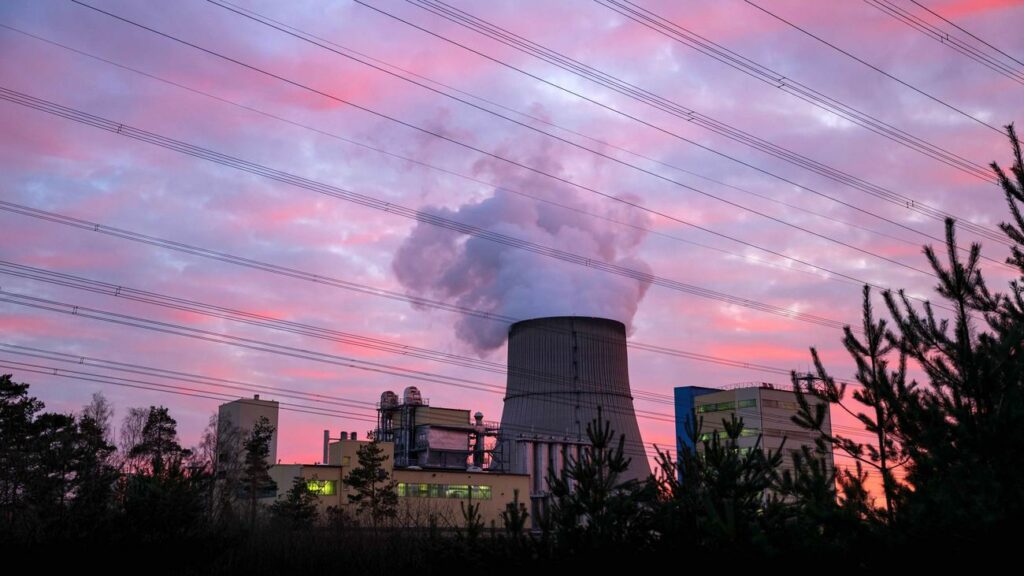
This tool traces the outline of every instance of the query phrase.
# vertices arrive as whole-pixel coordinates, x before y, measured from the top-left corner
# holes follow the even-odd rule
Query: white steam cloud
[[[399,248],[391,266],[408,293],[521,319],[568,315],[606,317],[623,322],[629,333],[639,304],[650,283],[603,272],[420,222]],[[424,211],[491,231],[648,273],[650,267],[635,255],[647,232],[496,189],[494,195],[482,201],[464,204],[456,209],[428,206]],[[463,315],[455,324],[456,335],[482,356],[501,346],[507,337],[508,326],[486,319]],[[574,190],[560,185],[555,196],[557,203],[637,226],[647,226],[646,215],[620,204],[584,202]],[[509,187],[532,194],[541,186],[552,191],[551,181],[502,173],[501,177]],[[557,171],[548,157],[545,171]],[[481,162],[477,171],[495,167]]]

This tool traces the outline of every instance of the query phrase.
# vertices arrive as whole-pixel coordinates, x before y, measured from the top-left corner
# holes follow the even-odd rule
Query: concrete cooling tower
[[[508,366],[507,387],[501,422],[502,458],[507,469],[534,476],[535,492],[545,491],[542,481],[548,470],[558,473],[563,469],[569,456],[577,457],[581,448],[587,444],[586,425],[597,416],[598,406],[616,434],[625,434],[625,451],[632,459],[625,479],[644,479],[650,474],[634,409],[629,382],[625,326],[619,321],[588,317],[549,317],[522,321],[511,325],[508,342]]]

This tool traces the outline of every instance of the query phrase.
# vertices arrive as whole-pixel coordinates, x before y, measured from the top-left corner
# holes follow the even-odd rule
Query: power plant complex
[[[625,324],[605,318],[564,316],[532,319],[514,323],[509,329],[507,379],[501,422],[486,421],[482,412],[432,405],[416,386],[406,387],[400,395],[388,389],[381,393],[372,438],[389,455],[384,465],[389,477],[397,481],[396,491],[405,513],[421,518],[423,514],[454,523],[466,501],[479,504],[483,522],[501,524],[504,505],[516,498],[529,508],[531,523],[543,516],[549,495],[547,481],[550,476],[566,478],[566,472],[589,446],[587,426],[600,416],[623,441],[630,465],[621,480],[643,480],[651,474],[633,403],[629,377]],[[296,477],[306,480],[308,489],[318,495],[321,508],[349,509],[344,478],[357,463],[357,450],[372,439],[359,440],[356,433],[341,432],[335,437],[324,430],[322,462],[313,464],[278,464],[270,460],[276,490],[266,494],[268,502],[283,496]],[[699,413],[746,411],[756,405],[760,422],[773,423],[771,433],[783,428],[792,437],[802,432],[782,425],[793,405],[782,391],[727,393],[741,399],[720,401],[711,388],[676,388],[677,428]],[[255,397],[222,405],[221,416],[244,433],[263,415],[276,424],[277,403]],[[275,433],[271,454],[277,454]]]

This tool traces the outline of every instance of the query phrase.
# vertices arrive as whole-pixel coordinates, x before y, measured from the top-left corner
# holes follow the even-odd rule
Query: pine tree
[[[813,379],[803,379],[793,374],[794,389],[800,409],[793,422],[814,432],[819,449],[826,443],[841,451],[858,463],[875,470],[882,478],[885,521],[894,523],[898,503],[905,488],[897,479],[895,473],[908,459],[903,449],[903,431],[896,425],[900,405],[916,395],[916,384],[906,382],[906,352],[899,352],[897,370],[889,370],[890,356],[899,346],[899,341],[887,328],[887,320],[874,318],[870,286],[863,288],[862,321],[862,340],[849,325],[844,327],[843,345],[857,364],[856,380],[859,385],[852,394],[852,399],[866,407],[868,411],[852,411],[845,402],[847,385],[836,381],[826,370],[815,348],[810,350],[817,374]],[[874,436],[874,443],[861,442],[824,428],[826,411],[829,406],[834,406],[861,422],[867,432]],[[844,491],[859,493],[860,472],[853,474],[843,471],[839,475]],[[823,401],[811,406],[806,397],[810,395]],[[874,516],[875,511],[869,506],[863,513]],[[814,456],[808,452],[803,458],[806,464]]]
[[[353,488],[355,492],[347,496],[349,502],[357,505],[357,514],[361,515],[368,514],[374,527],[389,519],[393,519],[397,513],[397,482],[393,480],[383,465],[389,458],[375,439],[360,446],[357,452],[358,466],[354,467],[343,480],[345,485]]]
[[[722,419],[722,430],[702,434],[703,418],[688,423],[687,432],[693,448],[684,449],[674,460],[668,452],[657,451],[660,471],[657,482],[660,499],[656,507],[656,520],[663,541],[673,548],[684,547],[696,552],[714,550],[727,552],[742,551],[749,556],[763,552],[767,538],[776,527],[777,508],[766,508],[767,492],[773,485],[782,461],[782,451],[763,451],[760,436],[753,447],[739,447],[745,426],[743,420],[731,414],[728,420]]]
[[[154,477],[162,474],[171,466],[181,466],[183,459],[190,455],[192,451],[182,448],[178,441],[176,430],[177,421],[170,416],[167,408],[152,406],[148,412],[142,432],[140,443],[130,449],[129,457],[144,457],[150,466],[150,472]]]
[[[29,385],[15,383],[10,374],[0,375],[0,530],[5,533],[18,531],[25,516],[24,512],[25,504],[24,493],[29,476],[32,454],[31,447],[34,441],[33,423],[37,413],[43,409],[43,403],[28,394]]]
[[[275,428],[270,423],[267,417],[261,416],[247,437],[244,443],[245,454],[242,475],[242,482],[246,490],[246,495],[249,505],[249,520],[251,525],[256,521],[257,502],[262,493],[270,489],[277,490],[269,474],[270,464],[268,460],[270,452],[270,445]]]
[[[579,458],[570,457],[561,477],[550,470],[547,481],[551,497],[543,523],[556,535],[558,545],[570,551],[609,549],[606,547],[643,540],[644,531],[642,524],[646,516],[644,487],[639,481],[622,479],[628,469],[632,458],[625,456],[625,436],[621,433],[617,438],[609,420],[604,420],[601,407],[596,418],[586,425],[589,445],[583,447]]]
[[[284,499],[276,501],[270,508],[273,520],[291,529],[305,529],[313,527],[319,517],[318,506],[318,498],[316,494],[308,489],[308,481],[301,477],[294,477],[292,486],[287,493]]]
[[[1020,424],[1024,419],[1024,277],[1011,281],[1008,293],[991,293],[981,272],[981,244],[973,243],[966,250],[958,245],[954,220],[946,220],[945,257],[928,245],[923,250],[938,280],[936,291],[946,302],[939,312],[929,301],[919,306],[901,291],[882,293],[894,328],[885,331],[883,321],[874,321],[865,289],[865,342],[858,341],[847,328],[845,344],[858,365],[858,381],[864,386],[858,398],[868,406],[870,414],[858,418],[877,438],[875,445],[862,447],[867,457],[859,460],[882,471],[888,524],[890,540],[898,535],[921,547],[942,540],[947,554],[989,550],[1002,535],[1013,533],[1024,510],[1024,480],[1018,472],[1024,453],[1024,435],[1020,435]],[[1012,242],[1008,263],[1024,275],[1024,169],[1020,144],[1011,125],[1007,129],[1014,155],[1010,178],[996,163],[992,165],[1007,200],[1013,220],[1000,226]],[[866,508],[867,495],[861,466],[845,476],[846,506]],[[842,394],[814,354],[822,388],[806,387],[804,393],[818,394],[837,404]],[[914,362],[927,376],[927,384],[905,383],[905,358]],[[883,358],[890,350],[901,355],[898,369],[887,372]],[[858,457],[861,446],[834,436],[830,441]],[[818,416],[804,408],[800,423],[815,429]],[[891,470],[904,463],[906,491],[896,482]],[[885,342],[878,340],[884,329]]]

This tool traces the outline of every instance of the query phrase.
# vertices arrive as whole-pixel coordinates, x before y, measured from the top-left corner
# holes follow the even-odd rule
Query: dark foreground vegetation
[[[776,565],[809,570],[916,567],[1012,558],[1024,511],[1024,173],[1019,143],[1011,127],[1009,133],[1016,159],[1008,175],[993,163],[1010,209],[1010,220],[1001,226],[1013,251],[1008,263],[1019,277],[1000,293],[988,286],[979,270],[980,246],[957,246],[954,222],[947,222],[947,246],[924,251],[938,279],[939,303],[922,305],[900,293],[881,293],[887,321],[875,313],[871,291],[864,288],[863,325],[845,330],[844,343],[858,366],[855,386],[836,381],[812,349],[817,378],[793,380],[800,400],[799,425],[821,433],[825,406],[806,401],[809,395],[826,400],[835,413],[850,396],[864,409],[854,414],[876,441],[866,444],[840,434],[823,434],[816,447],[803,447],[792,470],[782,470],[780,452],[736,449],[743,422],[725,422],[727,435],[706,437],[699,453],[661,454],[657,476],[637,484],[618,480],[628,464],[621,440],[598,419],[588,429],[595,447],[570,468],[577,490],[558,477],[549,480],[552,496],[539,530],[527,532],[525,507],[508,503],[503,526],[484,526],[472,506],[444,524],[403,519],[391,499],[360,499],[361,523],[337,511],[320,518],[301,483],[273,508],[256,507],[256,495],[266,480],[265,447],[269,432],[259,427],[240,442],[242,456],[236,463],[219,462],[215,421],[195,449],[182,448],[167,408],[130,409],[115,438],[111,431],[111,408],[100,394],[78,415],[47,413],[25,386],[5,375],[0,382],[0,545],[6,564],[27,559],[36,570],[69,562],[116,572],[280,574],[324,569],[340,574],[438,573],[452,571],[499,573],[641,569],[659,566],[682,570]],[[825,464],[826,447],[857,463],[836,471]],[[907,365],[919,366],[928,378],[920,383],[907,378]],[[351,477],[364,487],[375,472]]]

